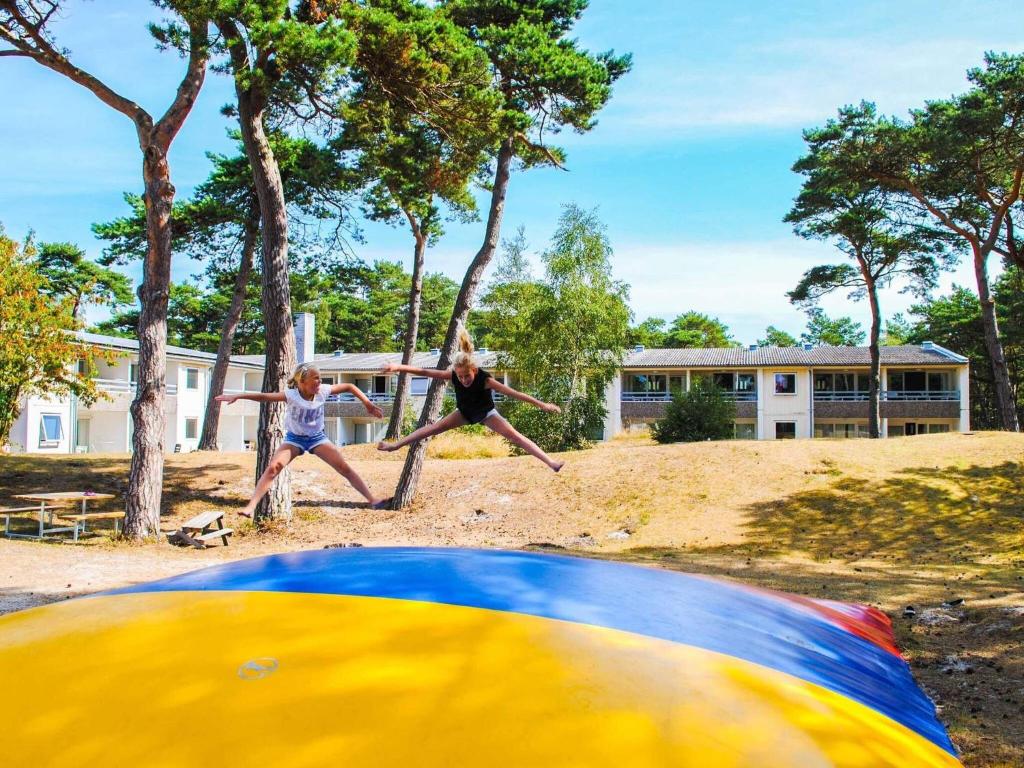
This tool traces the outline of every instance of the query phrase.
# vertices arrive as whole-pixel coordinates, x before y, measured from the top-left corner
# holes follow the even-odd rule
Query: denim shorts
[[[298,435],[292,432],[287,432],[282,444],[287,444],[300,449],[300,455],[307,452],[311,452],[317,447],[324,444],[330,444],[332,443],[323,430],[313,435]]]

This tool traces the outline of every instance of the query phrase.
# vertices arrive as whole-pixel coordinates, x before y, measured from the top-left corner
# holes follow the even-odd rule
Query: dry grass
[[[568,465],[556,476],[530,457],[510,458],[499,440],[452,434],[450,446],[436,439],[431,455],[467,457],[457,461],[428,459],[415,506],[403,512],[371,512],[344,481],[313,457],[299,458],[292,472],[295,514],[291,525],[259,536],[245,526],[229,547],[197,552],[177,550],[165,544],[133,545],[97,537],[78,547],[0,540],[0,610],[10,610],[122,584],[143,581],[229,559],[338,543],[523,547],[536,546],[710,574],[802,594],[878,605],[893,617],[897,636],[922,684],[941,706],[941,714],[970,767],[1024,766],[1024,538],[1024,435],[981,433],[923,436],[882,441],[831,441],[739,442],[657,446],[642,436],[630,436],[567,457]],[[228,525],[237,529],[239,520],[229,511],[241,507],[253,484],[252,454],[185,454],[167,458],[164,528],[172,529],[187,516],[212,507],[229,510]],[[0,457],[0,503],[16,492],[84,488],[123,494],[128,458],[112,456],[52,458]],[[382,455],[370,446],[354,446],[344,452],[373,489],[386,490],[397,479],[404,453]],[[917,619],[900,618],[905,605],[917,607]],[[963,597],[963,606],[945,609],[942,602]]]

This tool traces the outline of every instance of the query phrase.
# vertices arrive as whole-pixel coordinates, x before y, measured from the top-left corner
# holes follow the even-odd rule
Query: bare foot
[[[549,465],[554,472],[558,473],[563,467],[566,462],[562,461],[560,462],[556,462],[550,465]]]
[[[393,443],[386,443],[382,441],[378,443],[377,450],[385,452],[391,452],[397,449],[397,445]]]
[[[391,497],[371,503],[371,508],[377,510],[382,509],[386,509],[390,504],[393,498]]]

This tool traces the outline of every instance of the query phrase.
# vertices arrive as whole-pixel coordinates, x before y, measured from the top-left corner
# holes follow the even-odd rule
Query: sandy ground
[[[342,479],[314,457],[302,457],[293,466],[294,515],[291,523],[260,534],[236,515],[254,483],[252,454],[185,454],[167,458],[163,526],[169,532],[188,517],[206,509],[226,510],[227,524],[238,531],[228,547],[184,551],[163,542],[137,545],[96,536],[78,545],[0,539],[0,612],[18,610],[82,594],[153,579],[233,559],[340,544],[454,546],[553,549],[711,574],[808,595],[877,605],[893,617],[898,641],[971,766],[1024,766],[1024,472],[1024,435],[982,433],[923,436],[882,441],[739,442],[662,446],[640,439],[625,439],[567,456],[568,464],[557,476],[531,458],[502,456],[502,445],[477,438],[456,438],[446,455],[494,455],[498,458],[427,460],[416,504],[405,512],[371,511]],[[124,493],[127,456],[0,457],[0,503],[19,491],[84,489]],[[345,448],[346,455],[374,490],[394,487],[403,456],[378,454],[370,445]],[[915,607],[914,617],[902,616],[908,604]]]

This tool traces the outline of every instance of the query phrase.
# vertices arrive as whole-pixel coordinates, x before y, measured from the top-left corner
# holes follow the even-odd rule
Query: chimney
[[[343,355],[344,354],[344,350],[334,350],[333,352],[333,356],[335,357],[339,357]]]
[[[484,355],[488,354],[489,351],[487,347],[482,347],[477,350],[480,354]]]
[[[803,346],[804,351],[811,351],[814,347],[814,345],[810,343],[805,343],[801,346]]]
[[[294,326],[296,346],[297,362],[300,364],[312,361],[315,354],[314,348],[315,340],[315,319],[313,313],[297,313],[295,317]]]
[[[439,356],[441,352],[440,348],[432,348],[429,350],[429,354],[437,356]]]
[[[931,341],[923,341],[920,348],[924,351],[935,351],[935,343]]]
[[[636,353],[641,353],[645,351],[645,346],[641,344],[636,344],[633,351]]]
[[[756,351],[760,348],[758,344],[750,344],[748,348],[750,352]]]

